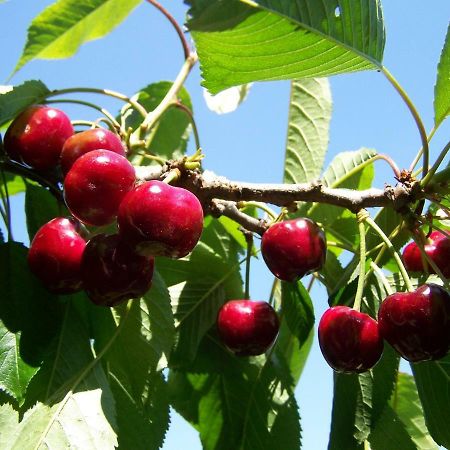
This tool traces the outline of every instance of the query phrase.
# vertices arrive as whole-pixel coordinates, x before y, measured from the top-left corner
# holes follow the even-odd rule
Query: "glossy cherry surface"
[[[100,234],[92,238],[87,244],[82,261],[82,276],[84,288],[91,301],[98,305],[111,307],[131,298],[136,298],[145,294],[150,288],[153,275],[154,263],[153,258],[137,255],[126,246],[121,243],[118,235],[106,235]]]
[[[326,239],[323,232],[316,223],[309,219],[305,218],[299,218],[297,219],[284,221],[273,224],[263,235],[261,245],[261,250],[265,263],[274,275],[278,278],[285,281],[293,281],[321,268],[325,262],[326,250]]]
[[[445,289],[437,285],[430,283],[421,286],[413,292],[398,292],[387,297],[382,303],[379,310],[378,317],[380,332],[385,340],[389,342],[398,352],[404,358],[412,362],[416,362],[437,359],[446,355],[450,347],[450,296]]]
[[[106,225],[115,220],[121,202],[127,193],[134,187],[135,179],[135,170],[129,161],[121,155],[107,150],[96,150],[85,154],[76,160],[66,177],[64,183],[64,194],[66,203],[72,214],[84,223],[97,226]]]
[[[442,272],[445,277],[450,278],[450,240],[442,233],[438,231],[433,231],[428,238],[428,242],[423,246],[426,253]],[[425,272],[424,266],[420,250],[415,242],[410,242],[405,248],[403,252],[403,258],[406,269],[413,272]],[[434,269],[428,264],[428,273],[435,273]]]
[[[217,319],[217,328],[221,339],[225,346],[238,356],[251,356],[263,354],[272,345],[279,331],[279,320],[275,311],[269,303],[262,301],[240,300],[230,300],[221,307]]]
[[[77,133],[68,138],[64,143],[61,154],[61,167],[64,175],[68,173],[73,164],[78,158],[84,154],[94,150],[109,150],[122,156],[126,155],[124,146],[118,135],[109,130],[101,128],[94,128]]]
[[[5,135],[4,142],[4,147],[7,154],[13,159],[17,161],[22,162],[38,170],[47,170],[56,167],[59,163],[60,155],[65,142],[74,132],[72,125],[68,116],[62,111],[48,106],[40,105],[35,105],[28,108],[15,118],[9,127]]]
[[[49,291],[54,293],[65,294],[75,292],[82,288],[81,275],[81,260],[86,244],[85,240],[78,234],[78,228],[74,221],[66,218],[55,218],[41,227],[37,232],[30,246],[28,257],[28,264],[32,272],[39,278]]]
[[[199,240],[203,227],[203,212],[202,207],[197,197],[188,190],[170,185],[159,181],[150,181],[142,184],[127,194],[120,206],[118,217],[119,233],[124,239],[136,248],[139,253],[157,256],[167,256],[173,258],[182,258],[191,252]]]
[[[357,311],[346,306],[336,306],[328,309],[323,315],[320,321],[318,331],[319,342],[322,353],[328,364],[337,372],[352,373],[360,373],[368,370],[374,366],[381,357],[383,350],[383,340],[379,332],[377,321],[372,318],[368,315]]]

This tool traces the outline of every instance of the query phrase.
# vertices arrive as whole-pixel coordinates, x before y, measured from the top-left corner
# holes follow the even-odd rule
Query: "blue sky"
[[[130,95],[152,82],[175,79],[183,58],[180,45],[169,24],[148,4],[144,3],[107,38],[86,44],[72,59],[52,61],[33,61],[12,78],[11,83],[18,84],[27,79],[41,79],[51,88],[82,86],[109,88]],[[202,146],[206,155],[205,167],[231,179],[264,182],[280,182],[282,178],[288,113],[289,82],[254,83],[247,101],[235,113],[219,116],[209,111],[203,99],[198,66],[188,79],[186,86],[191,95]],[[420,145],[419,136],[409,112],[383,76],[376,72],[365,72],[331,78],[334,109],[327,162],[338,152],[367,147],[392,155],[400,167],[407,167]],[[437,64],[450,17],[450,2],[446,0],[427,2],[415,0],[385,0],[384,7],[387,35],[384,63],[408,92],[423,118],[427,130],[432,129],[433,119],[432,103]],[[323,360],[316,341],[296,393],[300,405],[303,433],[303,449],[319,450],[327,447],[332,397],[332,371]],[[17,61],[25,42],[27,25],[50,1],[25,2],[17,0],[9,0],[0,5],[2,61],[0,67],[0,84],[6,81]],[[163,450],[189,449],[194,450],[202,448],[196,432],[175,415]],[[270,291],[271,275],[262,263],[253,264],[251,294],[253,299],[266,299]],[[21,196],[14,199],[14,225],[17,240],[26,240]],[[436,155],[447,141],[450,134],[450,126],[447,121],[432,141],[432,154]],[[315,288],[312,294],[318,319],[327,306],[327,296],[323,289]],[[382,188],[384,182],[394,183],[392,175],[381,162],[376,165],[376,185]],[[181,0],[175,1],[161,1],[182,23],[186,9]],[[64,108],[73,116],[86,117],[86,109]],[[120,103],[107,99],[103,105],[114,112],[120,107]]]

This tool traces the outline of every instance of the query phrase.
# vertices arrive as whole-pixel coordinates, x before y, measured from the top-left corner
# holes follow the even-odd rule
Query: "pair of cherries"
[[[84,224],[92,226],[105,226],[118,220],[119,234],[108,235],[98,234],[87,242],[80,234],[80,226],[75,219],[56,218],[46,224],[38,231],[31,244],[28,259],[29,266],[50,291],[61,294],[76,292],[83,287],[94,304],[113,306],[127,299],[143,295],[150,287],[153,274],[153,256],[184,257],[193,249],[200,237],[203,226],[203,212],[199,200],[189,191],[157,181],[148,181],[136,187],[135,169],[126,158],[125,148],[118,136],[110,131],[101,128],[88,130],[75,134],[69,118],[61,111],[44,105],[35,105],[24,111],[12,122],[5,135],[4,148],[10,158],[39,171],[48,171],[60,166],[64,176],[64,195],[67,206],[74,217]]]
[[[446,355],[450,348],[450,295],[446,290],[436,284],[428,283],[411,292],[390,294],[381,304],[378,314],[378,322],[369,316],[345,306],[333,307],[326,311],[319,324],[319,342],[325,358],[331,367],[337,371],[354,373],[363,372],[373,367],[381,357],[383,350],[383,339],[390,343],[402,357],[411,362],[418,362],[439,359]],[[424,250],[446,277],[450,274],[448,259],[450,247],[450,240],[443,234],[436,231],[431,234]],[[409,271],[420,272],[425,271],[422,256],[417,244],[411,243],[404,248],[403,257],[406,267]]]

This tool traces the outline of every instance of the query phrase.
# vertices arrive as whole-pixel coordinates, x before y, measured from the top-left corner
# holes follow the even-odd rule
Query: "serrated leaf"
[[[450,417],[450,354],[441,360],[411,364],[424,414],[427,427],[432,437],[436,443],[447,448],[450,447],[450,429],[447,423],[447,418]]]
[[[53,195],[49,191],[42,187],[30,183],[26,183],[25,206],[27,228],[30,241],[31,242],[38,230],[45,224],[56,217],[64,216],[67,211],[65,207],[59,203]]]
[[[176,341],[171,357],[171,366],[176,366],[193,360],[200,342],[205,334],[215,323],[218,311],[225,301],[242,297],[242,284],[238,255],[241,250],[238,245],[225,231],[222,225],[216,219],[205,225],[201,240],[193,251],[188,257],[181,260],[174,261],[167,259],[159,259],[156,266],[168,286],[174,312],[176,328]]]
[[[190,129],[190,120],[186,112],[173,107],[166,110],[156,125],[156,130],[151,142],[149,149],[150,152],[165,159],[177,159],[184,155],[186,150]],[[167,81],[160,82],[151,84],[142,89],[133,97],[149,111],[153,110],[157,107],[174,83]],[[142,116],[135,110],[123,111],[125,119],[125,128],[131,127],[133,129],[137,128],[143,120]],[[183,86],[177,94],[178,101],[192,111],[192,103],[188,92]],[[141,163],[145,164],[147,160],[143,159]]]
[[[22,192],[25,190],[25,184],[23,178],[17,175],[12,174],[8,172],[4,172],[7,184],[8,196],[12,196]],[[0,190],[2,193],[2,195],[6,195],[6,191],[4,187],[3,183],[0,183]]]
[[[105,36],[124,20],[133,9],[139,4],[141,0],[59,0],[49,6],[33,20],[28,30],[27,42],[20,58],[15,68],[14,73],[33,59],[50,59],[67,58],[75,54],[83,43]]]
[[[42,102],[50,91],[41,81],[35,80],[29,80],[31,81],[26,81],[22,84],[17,86],[12,86],[11,89],[3,91],[0,95],[0,126],[1,126],[13,119],[28,106]]]
[[[361,2],[325,0],[318,7],[314,2],[303,0],[293,4],[289,1],[252,0],[230,1],[210,0],[205,2],[193,1],[188,24],[196,43],[200,59],[204,83],[210,92],[215,93],[229,87],[259,80],[291,79],[324,76],[346,72],[376,68],[381,66],[385,38],[381,8],[378,0],[365,0]]]
[[[318,178],[321,172],[329,140],[329,127],[331,116],[332,103],[330,87],[327,79],[307,79],[292,81],[291,86],[286,153],[284,171],[284,183],[300,183],[312,181]]]
[[[390,401],[391,406],[403,424],[418,449],[423,450],[437,450],[438,447],[431,437],[426,426],[422,406],[417,391],[414,379],[411,375],[403,373],[399,373],[396,385],[396,389]]]
[[[450,114],[450,25],[449,25],[437,70],[437,79],[434,92],[435,127],[438,127],[441,122]]]
[[[20,333],[20,357],[29,365],[35,367],[39,366],[48,348],[59,329],[61,321],[61,308],[55,296],[47,292],[40,283],[31,273],[27,264],[27,248],[17,242],[11,242],[0,245],[0,285],[2,289],[2,297],[5,301],[0,302],[0,318],[6,328],[13,333]]]
[[[416,450],[420,448],[422,450],[422,447],[416,447],[404,426],[396,414],[388,404],[384,410],[375,428],[369,438],[370,446],[372,450],[398,449],[405,450]]]
[[[20,333],[15,334],[10,332],[0,320],[0,389],[4,390],[21,404],[25,395],[28,384],[37,371],[38,367],[33,367],[24,362],[20,355],[20,349],[19,345],[20,339]]]
[[[0,448],[5,449],[7,448],[9,439],[17,430],[18,423],[19,419],[18,414],[8,402],[0,406]]]

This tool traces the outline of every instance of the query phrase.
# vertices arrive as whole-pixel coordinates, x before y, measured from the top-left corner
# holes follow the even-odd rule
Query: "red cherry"
[[[381,356],[383,351],[383,340],[379,332],[378,325],[376,321],[368,315],[357,311],[346,306],[336,306],[328,309],[323,315],[320,321],[318,331],[319,342],[322,353],[328,364],[337,372],[352,373],[360,373],[369,370],[377,363]]]
[[[111,151],[122,156],[126,155],[124,146],[121,140],[116,134],[109,130],[101,128],[96,128],[83,131],[75,134],[66,140],[62,149],[61,156],[61,167],[64,175],[66,175],[75,161],[77,159],[82,155],[91,151],[103,149]]]
[[[265,263],[274,275],[278,278],[285,281],[293,281],[307,274],[320,269],[325,262],[326,250],[326,239],[323,232],[316,223],[306,217],[274,223],[262,236],[261,250]]]
[[[58,165],[61,152],[64,143],[74,132],[71,122],[67,115],[63,111],[47,106],[39,105],[35,105],[28,108],[16,117],[9,127],[5,135],[4,144],[5,151],[9,155],[11,159],[24,163],[38,170],[47,170],[55,167]]]
[[[64,183],[64,194],[67,205],[73,215],[86,224],[100,226],[109,224],[115,220],[121,202],[127,193],[133,188],[135,181],[135,170],[129,161],[121,155],[107,150],[96,150],[85,154],[76,160],[66,177]]]
[[[239,356],[250,356],[259,355],[265,352],[273,343],[279,331],[279,320],[275,311],[269,303],[262,301],[240,300],[230,300],[222,306],[218,314],[217,323],[217,328],[221,339],[225,346],[234,353]]]
[[[118,217],[119,233],[127,242],[136,247],[137,251],[142,254],[158,256],[167,256],[173,258],[182,258],[191,252],[199,240],[203,226],[203,213],[201,204],[195,195],[183,188],[175,187],[159,181],[149,181],[139,186],[127,194],[120,206]]]
[[[82,277],[85,290],[91,301],[98,305],[111,307],[131,298],[142,297],[150,288],[153,275],[154,261],[152,257],[144,257],[136,254],[121,242],[118,235],[105,235],[101,234],[92,238],[87,244],[82,261]]]
[[[430,241],[424,245],[425,252],[442,272],[445,277],[450,277],[450,240],[442,233],[438,231],[433,231],[428,239]],[[407,270],[414,272],[425,272],[420,250],[415,242],[410,242],[405,248],[403,252],[403,259]],[[435,273],[434,269],[428,264],[428,273]]]
[[[450,348],[450,295],[440,286],[429,283],[421,286],[413,292],[399,292],[388,296],[381,305],[378,314],[380,332],[384,339],[390,343],[402,357],[412,362],[416,362],[437,359],[446,355]]]
[[[73,220],[65,218],[55,218],[41,227],[37,232],[31,243],[28,255],[28,264],[32,272],[39,278],[49,291],[60,294],[64,294],[76,292],[82,288],[81,275],[81,260],[86,244],[85,240],[78,234],[78,229]]]

